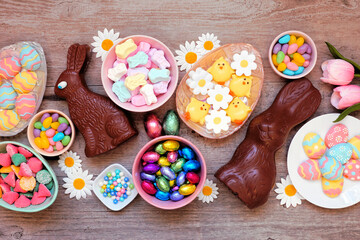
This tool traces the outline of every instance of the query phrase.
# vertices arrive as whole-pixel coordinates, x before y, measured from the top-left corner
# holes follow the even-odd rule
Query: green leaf
[[[341,113],[335,121],[332,121],[335,123],[340,121],[344,119],[346,116],[355,111],[360,110],[360,103],[356,103],[358,104],[354,104],[353,106],[349,107]]]
[[[330,52],[333,56],[334,58],[338,59],[342,59],[348,62],[354,66],[356,72],[360,72],[360,65],[359,65],[353,61],[349,59],[344,57],[335,47],[328,42],[325,42]]]
[[[354,74],[354,77],[360,77],[360,73],[356,73],[358,74]]]

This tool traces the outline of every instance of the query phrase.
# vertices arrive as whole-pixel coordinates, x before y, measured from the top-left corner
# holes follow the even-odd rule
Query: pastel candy
[[[0,111],[0,130],[7,131],[12,129],[19,123],[20,119],[17,113],[13,110],[2,110],[4,111]]]
[[[303,45],[298,48],[297,52],[301,54],[304,54],[307,50],[309,45],[306,43],[303,44]]]
[[[304,70],[304,66],[300,66],[299,65],[298,70],[295,71],[294,74],[297,75],[301,74]]]
[[[168,89],[168,84],[171,82],[169,81],[163,81],[153,84],[153,88],[155,95],[158,95],[166,93]]]
[[[303,178],[307,180],[317,180],[321,178],[321,172],[319,167],[319,163],[317,160],[309,159],[300,164],[300,165],[298,168],[298,174]]]
[[[32,46],[28,45],[23,45],[20,51],[20,61],[23,68],[25,69],[34,71],[39,69],[41,64],[41,60],[39,55],[38,53]]]
[[[140,93],[144,96],[146,104],[149,105],[150,105],[157,102],[157,98],[154,93],[153,88],[154,87],[150,84],[146,84],[146,85],[140,88]]]
[[[279,43],[275,44],[275,45],[273,49],[273,54],[276,54],[281,50],[282,46],[280,43]]]
[[[307,156],[312,159],[320,159],[324,154],[326,150],[326,147],[324,142],[322,138],[317,134],[312,132],[305,135],[302,145],[303,145],[303,148]]]
[[[149,70],[145,67],[140,67],[136,68],[129,68],[127,72],[128,77],[129,76],[132,76],[137,74],[140,73],[145,75],[145,78],[149,77],[148,76]]]
[[[360,181],[360,161],[358,160],[350,159],[345,165],[344,174],[343,172],[344,177],[349,179],[350,180],[356,181]]]
[[[291,35],[287,34],[283,36],[277,41],[281,44],[285,44],[289,42],[290,40],[290,36]]]
[[[127,73],[127,69],[125,64],[124,63],[120,63],[115,66],[115,67],[108,70],[108,78],[109,78],[113,81],[118,81]]]
[[[151,45],[149,43],[145,42],[140,42],[138,48],[139,51],[144,51],[142,52],[148,53],[150,50]]]
[[[296,72],[297,71],[299,67],[294,63],[292,62],[288,62],[286,65],[289,70]]]
[[[0,108],[3,109],[12,109],[15,107],[16,97],[17,99],[17,94],[14,89],[10,83],[5,83],[0,86]]]
[[[36,106],[36,102],[35,97],[31,94],[22,94],[17,97],[15,105],[17,113],[21,119],[28,119],[32,117],[35,111]]]
[[[144,74],[138,73],[138,74],[131,76],[126,77],[125,82],[125,86],[130,90],[134,90],[138,87],[142,85],[143,85],[147,84],[146,79]]]
[[[290,45],[287,52],[288,54],[292,54],[296,52],[298,48],[298,45],[295,43],[294,43]]]
[[[144,65],[148,63],[148,56],[145,52],[141,51],[138,52],[138,53],[133,56],[128,58],[127,61],[129,65],[129,68],[134,68],[140,65]]]
[[[342,164],[346,164],[350,159],[352,155],[353,149],[350,144],[346,143],[341,143],[334,146],[327,151],[326,154],[329,158],[333,158],[337,161],[338,161]]]
[[[64,133],[60,132],[54,135],[56,136],[53,137],[53,141],[56,142],[61,141],[64,137]]]
[[[115,51],[116,54],[118,58],[122,58],[123,59],[127,57],[128,57],[129,54],[137,49],[137,46],[132,39],[128,39],[123,43],[116,46]]]
[[[152,68],[149,72],[148,77],[149,75],[149,78],[152,83],[156,83],[162,81],[169,81],[170,79],[170,71],[167,69],[158,69]]]
[[[285,53],[288,51],[289,45],[290,44],[283,44],[282,48],[281,46],[281,50],[284,54]]]
[[[21,72],[15,76],[12,82],[13,88],[19,93],[28,93],[31,91],[32,91],[36,84],[37,80],[37,75],[35,72],[29,71],[25,71]]]
[[[143,95],[135,95],[137,96],[133,96],[131,99],[131,103],[135,106],[142,106],[146,105],[146,103],[145,99]]]
[[[148,53],[148,56],[152,57],[156,51],[160,51],[159,50],[155,48],[151,48]]]
[[[21,67],[20,60],[16,57],[15,56],[11,57],[3,58],[0,62],[0,79],[12,79],[17,74],[21,71]]]
[[[338,180],[342,178],[343,178],[343,174],[344,168],[339,161],[337,161],[333,158],[325,156],[323,156],[319,161],[319,165],[321,173],[323,177],[329,180]]]
[[[349,135],[348,129],[345,125],[341,124],[336,124],[330,128],[325,137],[325,143],[328,148],[330,148],[337,144],[347,142],[348,138],[348,133]]]
[[[357,135],[355,136],[348,141],[348,144],[350,144],[353,150],[352,154],[352,158],[355,159],[359,159],[360,153],[360,135]]]
[[[283,74],[290,76],[293,76],[295,74],[294,71],[293,71],[289,69],[285,69],[283,72]]]
[[[342,178],[338,180],[334,180],[332,181],[325,178],[323,178],[321,179],[323,192],[329,197],[333,198],[338,196],[342,191],[344,183],[344,178]]]
[[[155,63],[158,67],[162,69],[169,68],[170,66],[170,64],[166,59],[162,50],[157,50],[159,51],[155,51],[151,57],[151,61]]]
[[[118,81],[114,83],[112,87],[112,90],[117,96],[121,102],[127,102],[131,97],[131,95],[129,91],[125,85],[123,81]]]

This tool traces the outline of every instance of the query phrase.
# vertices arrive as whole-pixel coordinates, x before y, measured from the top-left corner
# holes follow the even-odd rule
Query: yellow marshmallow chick
[[[238,76],[235,74],[233,74],[229,86],[231,96],[232,95],[238,97],[250,97],[250,90],[252,85],[252,81],[253,77],[251,76],[247,76],[241,75],[243,76]]]
[[[227,114],[231,119],[231,121],[239,125],[243,123],[243,121],[247,118],[248,114],[252,111],[251,108],[246,105],[239,97],[235,97],[231,103],[230,103],[228,108],[225,110]]]
[[[198,100],[194,98],[191,98],[190,102],[187,106],[186,108],[185,119],[200,123],[202,126],[205,122],[205,117],[208,113],[210,108],[210,105],[204,102]]]
[[[218,58],[213,64],[207,71],[213,76],[213,80],[219,84],[223,85],[226,81],[228,81],[235,72],[234,69],[232,69],[229,62],[222,57]]]

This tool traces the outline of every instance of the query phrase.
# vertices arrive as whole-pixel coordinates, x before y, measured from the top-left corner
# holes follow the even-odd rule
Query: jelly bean
[[[171,193],[170,198],[172,201],[179,201],[183,199],[184,197],[184,195],[182,195],[177,191],[175,191]]]
[[[48,113],[46,113],[42,115],[41,119],[41,123],[43,123],[45,119],[50,117],[50,114]]]
[[[278,66],[278,64],[276,60],[277,59],[277,55],[275,54],[273,54],[272,57],[272,61],[275,66]]]
[[[190,183],[195,184],[199,183],[200,179],[199,175],[193,172],[189,172],[186,174],[186,178]]]
[[[156,198],[163,201],[166,201],[170,199],[170,193],[168,192],[157,191],[155,195]]]
[[[294,64],[296,63],[290,62],[286,64],[287,68],[292,71],[297,71],[298,69],[298,65]]]
[[[59,114],[57,113],[55,113],[51,115],[52,119],[53,122],[57,122],[59,117]]]
[[[296,36],[292,35],[291,34],[290,39],[288,44],[290,45],[294,43],[296,43]]]
[[[42,123],[44,128],[48,129],[48,127],[49,129],[52,122],[52,119],[53,118],[49,117],[45,119],[44,120]]]
[[[49,129],[51,127],[47,128],[43,127],[42,126],[41,131],[45,131]]]
[[[155,195],[157,191],[153,183],[147,180],[146,180],[142,182],[141,185],[142,189],[147,193],[151,195]]]
[[[69,124],[63,123],[62,123],[58,126],[57,130],[58,132],[62,132],[67,129],[68,125]]]
[[[293,75],[298,75],[302,73],[304,71],[304,67],[303,66],[301,66],[297,68],[299,69],[293,73],[295,74]]]
[[[57,150],[60,151],[64,148],[64,147],[61,142],[56,142],[55,145]]]
[[[176,162],[171,164],[171,169],[176,173],[181,171],[184,165],[186,160],[183,158],[179,158]]]
[[[148,163],[150,164],[145,165],[143,169],[144,172],[149,174],[153,174],[157,172],[158,170],[159,172],[160,167],[159,165],[152,163]]]
[[[164,166],[163,168],[162,166],[160,170],[162,175],[168,180],[173,180],[177,177],[176,176],[174,172],[171,168]]]
[[[186,172],[193,171],[198,171],[200,168],[200,163],[196,160],[191,160],[187,161],[183,166],[183,170]]]
[[[294,44],[291,44],[288,49],[288,53],[287,51],[288,54],[292,54],[296,52],[298,48],[298,46],[295,42]]]
[[[301,67],[305,61],[304,57],[302,55],[298,53],[294,53],[294,61],[297,63],[301,64]]]
[[[61,142],[63,146],[67,146],[70,142],[71,140],[70,136],[64,136],[63,140]]]
[[[55,134],[55,130],[51,128],[47,130],[46,129],[46,133],[45,131],[47,137],[50,138],[54,136]]]
[[[284,44],[281,49],[282,52],[285,53],[288,51],[289,45],[288,44]]]
[[[303,37],[298,37],[296,41],[296,45],[297,43],[298,47],[300,47],[304,44],[304,40],[305,41]]]
[[[160,154],[157,153],[152,151],[148,151],[150,152],[146,152],[142,157],[142,160],[149,163],[153,163],[158,161],[160,157]]]
[[[278,70],[282,72],[283,71],[286,69],[286,64],[284,63],[280,63],[277,68]]]
[[[42,123],[38,121],[39,122],[35,122],[34,124],[34,128],[39,129],[43,128],[42,127]]]
[[[176,178],[176,185],[179,186],[183,185],[185,183],[186,179],[186,173],[182,171],[183,172],[180,172]]]
[[[56,134],[55,135],[53,138],[54,142],[57,142],[63,140],[64,136],[64,133],[60,132]]]
[[[50,145],[49,147],[45,149],[45,151],[50,153],[54,152],[53,147]]]
[[[155,151],[156,152],[159,154],[161,154],[161,155],[166,153],[166,150],[163,149],[163,144],[161,143],[157,145],[156,144]]]
[[[306,60],[303,65],[303,67],[308,67],[310,65],[310,61],[308,60]]]
[[[309,45],[306,51],[306,53],[311,54],[312,53],[312,49],[310,45]]]
[[[163,167],[164,166],[169,166],[172,164],[168,161],[167,157],[163,156],[161,156],[158,161],[158,164]]]
[[[46,133],[47,132],[43,131],[40,133],[40,137],[42,138],[46,138]]]
[[[287,34],[283,36],[277,41],[281,44],[285,44],[289,42],[291,38],[289,34]]]
[[[39,129],[34,128],[33,135],[34,133],[34,137],[40,137],[41,130]]]
[[[293,76],[294,74],[294,72],[288,69],[285,69],[283,72],[283,74],[290,76]]]
[[[59,128],[60,123],[58,122],[54,122],[52,123],[51,124],[51,128],[55,130],[57,130],[58,126]]]
[[[310,55],[306,53],[307,54],[303,54],[302,57],[306,60],[310,60],[311,56]]]
[[[286,55],[283,62],[286,64],[289,62],[290,62],[290,57],[287,55]]]
[[[273,54],[277,54],[281,49],[282,48],[280,43],[279,43],[275,44],[275,45],[273,49]]]
[[[53,138],[48,138],[49,142],[50,145],[54,146],[55,145],[55,141],[54,143]]]
[[[70,135],[72,132],[71,126],[68,126],[66,130],[64,132],[65,135]]]
[[[175,151],[179,149],[180,145],[177,141],[172,140],[168,140],[164,142],[163,145],[163,149],[167,151]]]
[[[63,117],[59,117],[58,120],[58,121],[61,125],[61,123],[67,123],[65,124],[69,125],[69,123],[67,119]]]
[[[292,54],[287,55],[291,58],[289,59],[293,59],[293,54]]]
[[[196,186],[192,184],[186,184],[182,185],[179,189],[179,193],[182,195],[186,196],[191,194],[195,192],[196,188]]]
[[[161,176],[160,176],[156,178],[156,185],[159,189],[160,190],[164,192],[169,192],[170,190],[170,186],[168,181],[165,177]]]
[[[34,140],[35,145],[39,148],[42,148],[42,142],[40,137],[36,137]]]
[[[279,65],[282,61],[283,62],[285,55],[282,51],[279,51],[277,55],[276,61]]]
[[[171,151],[167,153],[167,158],[168,162],[173,163],[177,160],[178,156],[178,152],[176,151]]]
[[[186,159],[191,160],[189,159],[193,159],[195,158],[195,154],[193,150],[192,149],[188,147],[185,147],[180,150],[179,151],[180,156],[184,157]]]
[[[170,190],[174,191],[178,191],[179,187],[180,186],[175,186]]]
[[[146,172],[141,172],[140,177],[142,180],[148,180],[152,182],[155,182],[156,178],[155,175],[144,173]]]
[[[299,47],[297,51],[298,53],[303,54],[307,51],[308,45],[309,44],[305,43],[303,45]]]

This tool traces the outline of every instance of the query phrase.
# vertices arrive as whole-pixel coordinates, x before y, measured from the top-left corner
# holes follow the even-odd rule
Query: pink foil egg
[[[160,155],[158,153],[151,151],[147,152],[142,156],[143,161],[147,162],[148,163],[153,163],[158,161],[160,157]]]
[[[171,163],[173,163],[177,160],[178,156],[178,152],[176,151],[170,151],[172,152],[168,152],[167,156],[167,160]]]
[[[145,118],[144,125],[147,135],[151,138],[155,138],[161,136],[162,128],[161,124],[158,118],[155,114],[151,113],[152,114],[148,114]]]
[[[157,191],[153,183],[147,180],[146,180],[142,182],[141,185],[142,189],[147,193],[151,195],[155,195],[155,194]]]
[[[197,184],[200,180],[200,179],[199,175],[193,172],[189,172],[186,174],[186,178],[190,183],[195,184]]]

